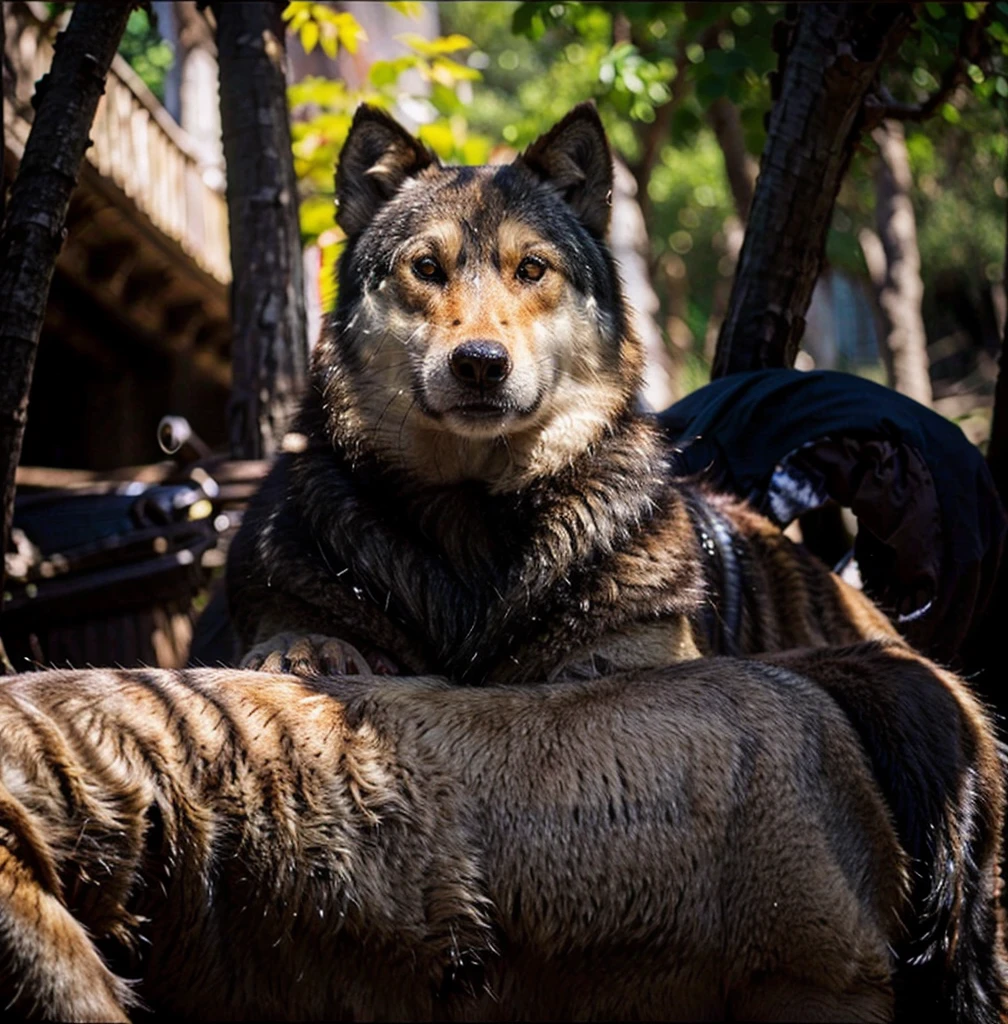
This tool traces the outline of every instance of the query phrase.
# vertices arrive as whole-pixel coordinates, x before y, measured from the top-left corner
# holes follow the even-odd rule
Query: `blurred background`
[[[477,163],[509,159],[581,100],[596,101],[618,159],[611,240],[649,357],[646,398],[658,410],[707,382],[756,180],[779,57],[774,37],[789,7],[772,3],[291,2],[282,8],[290,131],[298,198],[308,348],[335,300],[333,269],[343,240],[334,220],[332,173],[356,106],[363,100],[386,108],[448,162]],[[156,0],[133,12],[108,79],[53,280],[34,372],[18,484],[20,522],[37,503],[36,535],[54,515],[65,525],[81,513],[52,511],[56,492],[120,494],[127,480],[145,495],[142,513],[130,504],[130,519],[163,543],[158,556],[177,555],[163,528],[183,508],[186,529],[203,518],[225,536],[262,471],[229,438],[235,305],[220,105],[214,4]],[[1008,4],[927,4],[885,69],[884,96],[911,112],[905,120],[886,120],[863,138],[844,177],[796,366],[846,370],[891,385],[959,424],[973,443],[986,446],[1006,311],[1004,287],[1008,76]],[[93,629],[119,637],[133,619],[80,629],[82,588],[45,614],[74,623],[64,643],[68,660],[137,660],[160,634],[159,664],[184,658],[194,593],[222,563],[221,546],[181,532],[185,581],[138,630],[140,648],[108,653]],[[33,119],[32,98],[72,4],[4,2],[4,176],[10,185]],[[55,625],[41,641],[39,587],[70,572],[22,529],[14,532],[16,552],[8,555],[7,627],[25,657],[59,659]],[[191,460],[229,451],[208,482],[188,477],[184,497],[142,491],[165,483],[179,467],[163,457],[167,415],[186,420],[169,448]],[[82,550],[77,567],[96,564],[95,540],[55,531],[50,550]]]

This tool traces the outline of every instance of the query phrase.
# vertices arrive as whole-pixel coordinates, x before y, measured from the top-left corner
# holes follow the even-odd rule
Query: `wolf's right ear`
[[[335,179],[335,189],[337,205],[336,221],[348,236],[356,235],[368,225],[376,212],[399,188],[404,181],[437,161],[431,152],[383,111],[367,105],[361,105],[356,112],[340,156]]]
[[[609,224],[613,178],[613,162],[603,126],[593,102],[582,102],[549,131],[535,140],[516,160],[557,189],[591,233],[600,238],[604,237]]]

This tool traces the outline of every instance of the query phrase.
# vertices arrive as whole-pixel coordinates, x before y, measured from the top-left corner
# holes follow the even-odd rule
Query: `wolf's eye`
[[[445,274],[437,260],[430,256],[424,256],[415,260],[412,265],[413,272],[423,280],[431,282],[442,282],[445,278]]]
[[[540,258],[535,256],[530,256],[524,258],[519,265],[516,272],[516,276],[521,280],[531,282],[538,282],[544,275],[547,268],[546,262]]]

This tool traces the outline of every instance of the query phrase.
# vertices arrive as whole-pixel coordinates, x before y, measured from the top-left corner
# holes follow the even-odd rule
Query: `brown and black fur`
[[[305,675],[382,671],[428,674],[473,687],[593,680],[604,689],[611,673],[632,680],[700,678],[706,667],[667,667],[702,655],[759,654],[878,641],[886,653],[855,658],[850,671],[807,665],[808,678],[838,679],[833,696],[872,768],[912,881],[895,958],[898,1006],[937,1005],[949,1020],[998,1020],[1003,1004],[997,861],[1002,794],[989,725],[962,684],[908,650],[883,614],[749,508],[671,476],[669,452],[653,421],[635,410],[642,362],[604,241],[612,166],[600,124],[592,108],[579,108],[509,166],[446,169],[388,117],[365,109],[356,116],[337,175],[340,222],[350,236],[340,266],[340,304],[315,353],[312,382],[292,443],[252,504],[228,559],[229,599],[246,666]],[[494,354],[503,379],[471,387],[453,361],[473,349]],[[787,763],[798,787],[817,763],[821,729],[800,760]],[[838,829],[852,823],[849,806],[832,790],[822,798]],[[530,281],[521,276],[529,253],[547,269]],[[858,871],[884,871],[869,853]],[[570,754],[544,755],[550,765],[565,765]],[[743,662],[717,662],[747,677]],[[771,728],[790,728],[785,710]],[[740,919],[758,926],[743,906]]]
[[[339,274],[339,305],[315,353],[312,382],[297,428],[298,451],[284,454],[252,506],[230,554],[229,603],[247,665],[308,670],[317,659],[320,641],[283,660],[294,638],[308,634],[383,653],[405,672],[435,672],[463,684],[520,683],[625,668],[658,666],[702,653],[748,653],[896,635],[884,616],[763,519],[737,504],[671,478],[667,446],[653,420],[635,411],[643,355],[627,320],[614,263],[602,239],[608,220],[611,160],[596,112],[581,106],[510,166],[447,169],[385,115],[362,107],[346,142],[337,178],[340,222],[349,235]],[[511,369],[501,385],[477,389],[459,382],[451,369],[456,353],[472,345],[496,347]],[[547,268],[535,282],[520,277],[529,258]],[[737,615],[727,615],[726,588],[736,590]],[[425,259],[438,265],[430,281],[419,276]]]
[[[994,745],[981,712],[959,680],[907,655],[902,645],[866,645],[752,661],[712,658],[602,679],[523,687],[456,687],[442,679],[316,680],[232,670],[44,672],[0,681],[0,1003],[9,1017],[117,1021],[150,1011],[166,1019],[603,1019],[995,1022],[1003,1017],[1005,975],[997,903],[1001,784]],[[941,718],[929,719],[918,697],[922,689]]]

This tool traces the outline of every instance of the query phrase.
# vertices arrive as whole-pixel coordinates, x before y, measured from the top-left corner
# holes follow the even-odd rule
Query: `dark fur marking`
[[[979,868],[989,869],[998,840],[990,828],[990,808],[974,806],[974,769],[977,753],[974,727],[948,689],[924,661],[901,657],[895,666],[884,644],[866,644],[856,648],[799,652],[767,658],[818,682],[840,706],[860,738],[893,816],[900,842],[911,858],[912,881],[907,936],[897,949],[900,964],[896,975],[897,1019],[909,1021],[930,1018],[941,1007],[950,1020],[998,1021],[1004,993],[995,946],[996,922],[990,907],[990,893],[979,892]],[[962,891],[957,891],[952,871],[962,880]],[[957,968],[950,973],[946,959],[951,955]]]
[[[340,306],[315,354],[314,382],[298,426],[310,441],[306,452],[280,459],[231,548],[229,575],[233,612],[247,647],[269,608],[271,628],[328,633],[356,644],[385,648],[406,671],[442,673],[455,683],[541,683],[574,650],[593,658],[592,646],[621,632],[683,618],[698,628],[710,597],[723,620],[741,624],[697,640],[703,653],[723,652],[735,637],[741,653],[851,641],[854,637],[887,635],[884,619],[857,596],[842,592],[822,567],[751,514],[673,479],[653,423],[635,414],[630,386],[621,403],[606,404],[608,433],[573,456],[567,467],[500,495],[481,480],[433,487],[399,469],[368,431],[354,427],[353,390],[339,383],[369,384],[353,327],[363,294],[390,274],[397,248],[435,222],[449,220],[462,226],[466,260],[475,258],[477,244],[493,245],[505,217],[527,225],[557,248],[567,280],[597,304],[598,360],[620,379],[636,381],[637,342],[627,334],[619,282],[587,195],[599,200],[599,167],[591,117],[584,111],[515,165],[464,172],[427,165],[415,182],[391,195],[347,246],[340,264]],[[900,971],[901,1013],[940,999],[949,1013],[985,1021],[1000,998],[1000,967],[990,946],[998,924],[992,914],[990,852],[998,843],[989,826],[997,787],[983,772],[961,709],[925,666],[914,681],[901,658],[881,652],[877,677],[904,674],[889,686],[861,678],[864,662],[831,685],[869,755],[908,853],[922,869],[913,892],[914,931],[901,948],[903,959],[920,961]],[[699,553],[696,508],[728,525],[707,565]],[[602,816],[640,813],[622,800],[602,809]],[[737,770],[743,778],[756,751],[742,750]],[[950,965],[940,947],[945,940],[957,943]],[[817,679],[814,659],[798,669]]]

